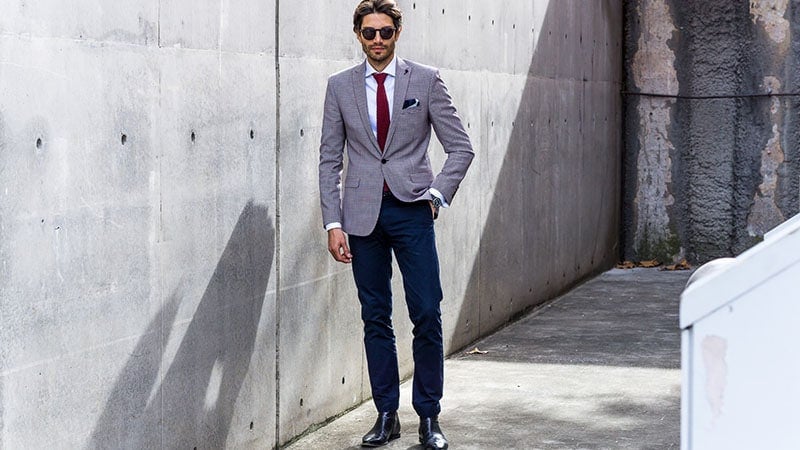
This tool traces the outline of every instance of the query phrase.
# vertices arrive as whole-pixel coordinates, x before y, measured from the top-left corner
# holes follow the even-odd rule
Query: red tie
[[[387,74],[385,73],[374,73],[373,75],[378,84],[377,95],[377,138],[381,151],[384,150],[390,122],[389,107],[384,84]]]

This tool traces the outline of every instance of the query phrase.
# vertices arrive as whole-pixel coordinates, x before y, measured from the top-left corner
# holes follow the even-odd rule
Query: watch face
[[[437,208],[439,208],[441,205],[441,200],[437,197],[434,196],[432,201],[434,206]]]

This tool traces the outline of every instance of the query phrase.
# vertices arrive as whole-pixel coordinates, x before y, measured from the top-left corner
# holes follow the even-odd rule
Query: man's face
[[[360,30],[356,32],[357,37],[367,58],[371,65],[377,69],[381,69],[387,65],[394,56],[395,48],[395,44],[399,38],[401,29],[397,29],[392,37],[388,39],[383,39],[377,31],[375,37],[370,40],[365,39],[361,34]],[[362,22],[361,29],[368,28],[372,28],[376,30],[386,27],[394,27],[391,17],[382,13],[374,13],[364,17]]]

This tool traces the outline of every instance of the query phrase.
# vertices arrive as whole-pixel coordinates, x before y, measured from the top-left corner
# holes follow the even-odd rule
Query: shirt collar
[[[389,64],[381,73],[385,73],[393,77],[396,77],[397,57],[395,54],[393,58]],[[374,73],[378,73],[367,61],[366,63],[365,78],[370,78]]]

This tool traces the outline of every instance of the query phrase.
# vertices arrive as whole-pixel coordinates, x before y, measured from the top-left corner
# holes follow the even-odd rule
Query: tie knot
[[[375,78],[379,85],[383,85],[385,80],[388,75],[389,74],[383,73],[377,73],[377,72],[373,74],[374,78]]]

